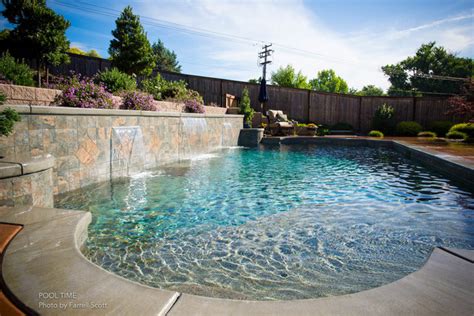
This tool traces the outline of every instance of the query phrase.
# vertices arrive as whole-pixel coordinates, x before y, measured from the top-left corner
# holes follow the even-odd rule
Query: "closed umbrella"
[[[263,114],[263,104],[268,101],[269,98],[268,97],[266,84],[266,80],[264,78],[261,80],[259,94],[258,99],[261,104],[261,109]]]

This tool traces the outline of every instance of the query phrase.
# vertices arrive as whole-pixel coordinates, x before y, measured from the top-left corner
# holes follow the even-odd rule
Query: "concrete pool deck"
[[[436,248],[424,266],[419,270],[393,283],[373,289],[353,294],[315,299],[287,301],[243,301],[203,297],[153,288],[130,281],[106,271],[85,258],[80,249],[87,236],[87,228],[92,216],[89,212],[33,207],[4,208],[0,208],[0,222],[20,224],[24,227],[10,243],[3,257],[3,279],[11,294],[37,313],[47,315],[69,314],[106,315],[124,314],[137,315],[343,315],[472,315],[474,311],[474,251]]]

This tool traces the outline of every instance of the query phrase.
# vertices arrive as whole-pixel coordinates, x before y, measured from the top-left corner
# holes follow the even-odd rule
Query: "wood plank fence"
[[[440,120],[454,120],[454,118],[445,114],[448,108],[447,97],[364,97],[351,95],[327,93],[308,90],[282,87],[269,85],[268,90],[269,100],[263,110],[273,109],[285,111],[290,118],[302,122],[315,122],[321,124],[331,125],[341,122],[349,123],[358,131],[365,132],[370,130],[373,116],[377,107],[384,103],[394,106],[396,121],[414,120],[426,127],[430,122]],[[198,91],[203,97],[206,104],[214,103],[220,106],[225,106],[225,94],[233,94],[239,99],[244,88],[248,88],[252,106],[257,111],[261,111],[260,105],[258,101],[259,85],[245,82],[191,75],[167,72],[159,72],[166,80],[183,80],[187,83],[189,88]],[[72,71],[91,77],[99,71],[104,70],[110,67],[110,61],[105,59],[71,54],[71,63],[52,68],[51,73],[56,74],[67,74]]]

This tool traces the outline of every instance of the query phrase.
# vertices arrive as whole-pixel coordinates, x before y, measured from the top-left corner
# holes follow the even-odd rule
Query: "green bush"
[[[240,107],[240,113],[244,115],[244,120],[246,124],[250,127],[252,127],[252,120],[255,112],[251,107],[251,105],[248,88],[244,88],[242,92],[242,97],[239,105]]]
[[[375,130],[373,130],[369,132],[368,135],[368,136],[373,137],[383,138],[384,136],[384,135],[381,131]]]
[[[321,124],[321,125],[318,126],[317,135],[319,136],[323,136],[328,135],[330,130],[329,129],[327,126]]]
[[[127,74],[120,71],[116,68],[112,68],[102,72],[98,73],[94,80],[97,83],[103,83],[105,87],[108,91],[113,93],[123,91],[135,91],[137,86],[135,78]]]
[[[417,134],[419,135],[416,136],[420,137],[435,138],[437,137],[437,134],[433,132],[429,131],[423,131]]]
[[[0,115],[0,136],[7,136],[11,134],[12,133],[15,122],[17,122],[21,120],[21,118],[19,114],[14,110],[10,108],[7,108],[1,112]]]
[[[372,123],[372,126],[374,130],[382,131],[385,134],[389,134],[393,133],[395,123],[394,118],[395,111],[393,107],[384,103],[376,109]]]
[[[0,57],[0,76],[5,80],[14,84],[19,85],[30,86],[34,86],[35,82],[33,78],[34,78],[34,73],[27,64],[22,63],[17,61],[7,52]]]
[[[465,134],[470,138],[474,138],[474,123],[460,123],[462,124],[457,124],[451,127],[449,131],[450,133],[453,132],[460,132]]]
[[[448,133],[450,129],[454,124],[453,122],[449,121],[432,121],[434,122],[430,122],[428,125],[429,130],[434,132],[438,135],[442,137],[443,137]]]
[[[417,136],[422,130],[422,126],[418,123],[414,121],[403,121],[399,123],[398,123],[396,127],[396,134],[399,136]]]
[[[343,122],[338,122],[340,123],[337,123],[330,128],[333,130],[353,130],[353,126],[347,123]]]
[[[187,83],[181,80],[179,81],[168,81],[162,78],[160,74],[157,74],[155,77],[143,80],[141,84],[142,90],[150,94],[152,94],[155,100],[174,100],[179,102],[183,102],[190,101],[194,100],[202,104],[203,100],[199,93],[193,90],[187,88]]]
[[[449,139],[459,139],[466,140],[468,139],[468,135],[465,133],[457,131],[451,131],[447,133],[446,136]]]

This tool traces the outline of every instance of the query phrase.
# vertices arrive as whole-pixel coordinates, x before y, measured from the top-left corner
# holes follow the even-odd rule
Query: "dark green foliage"
[[[330,130],[329,129],[327,126],[321,124],[321,125],[318,126],[317,135],[318,136],[323,136],[328,135]]]
[[[418,137],[435,138],[437,137],[437,134],[433,132],[429,131],[425,131],[418,133]]]
[[[381,68],[387,77],[388,75],[391,86],[388,91],[388,95],[417,95],[416,91],[454,94],[460,94],[462,87],[461,83],[456,81],[436,80],[419,77],[414,75],[416,73],[465,78],[469,78],[473,76],[474,72],[473,61],[471,58],[465,58],[457,57],[455,54],[449,53],[441,46],[436,46],[435,41],[421,46],[413,57],[409,57],[395,65],[387,65]]]
[[[17,122],[21,120],[21,118],[19,114],[14,110],[10,108],[7,108],[0,113],[0,136],[7,136],[11,134],[12,133],[15,122]]]
[[[395,111],[393,107],[384,103],[380,106],[379,106],[375,112],[372,124],[373,129],[381,131],[385,134],[389,134],[393,133],[395,124],[394,117]]]
[[[180,102],[184,102],[194,100],[202,104],[203,100],[199,93],[193,90],[187,88],[186,82],[182,81],[168,81],[162,78],[160,74],[157,74],[154,78],[146,79],[141,82],[142,90],[150,94],[152,94],[155,100],[172,100]]]
[[[468,135],[465,133],[464,133],[457,131],[451,131],[447,133],[446,136],[449,139],[459,139],[466,140],[468,139]]]
[[[356,94],[360,96],[381,96],[385,95],[383,89],[380,88],[374,85],[366,85],[368,86],[364,86],[360,91],[359,90]],[[351,94],[351,91],[348,92]]]
[[[353,126],[347,123],[343,122],[338,122],[340,123],[337,123],[330,128],[333,130],[353,130]]]
[[[14,29],[10,31],[5,40],[10,51],[15,56],[36,59],[38,66],[38,70],[45,66],[52,65],[56,66],[60,64],[69,62],[69,57],[66,52],[69,48],[69,42],[66,37],[65,32],[70,25],[68,21],[46,6],[45,0],[25,0],[21,1],[9,0],[2,0],[4,7],[3,16],[11,23],[16,25]],[[38,83],[42,82],[38,71]]]
[[[460,132],[465,134],[470,138],[474,138],[474,123],[460,123],[462,124],[457,124],[451,127],[449,131],[450,133],[453,132]]]
[[[154,43],[152,47],[157,69],[167,71],[181,73],[181,66],[177,60],[177,56],[175,52],[170,50],[164,46],[164,43],[159,39],[158,42]]]
[[[422,130],[422,126],[418,123],[414,121],[402,121],[397,124],[396,129],[396,134],[399,136],[417,136]]]
[[[155,66],[154,56],[151,46],[138,16],[134,15],[131,7],[127,6],[116,21],[116,29],[111,32],[114,38],[110,43],[109,52],[112,65],[122,71],[130,75],[134,74],[139,75],[150,75]]]
[[[97,83],[102,82],[105,86],[108,91],[112,93],[122,91],[131,91],[135,90],[137,86],[136,81],[134,77],[120,71],[116,68],[112,68],[100,73],[96,76],[94,81]]]
[[[244,115],[244,119],[245,123],[251,127],[254,114],[255,113],[251,106],[250,98],[249,96],[249,92],[247,88],[243,88],[241,100],[239,105],[240,107],[240,113]]]
[[[373,130],[369,132],[368,135],[368,136],[373,137],[383,138],[384,136],[384,135],[381,131],[375,130]]]
[[[453,122],[449,121],[433,121],[428,124],[429,130],[433,131],[434,132],[441,137],[443,137],[448,133],[450,129],[454,124]]]
[[[34,73],[27,64],[22,63],[18,62],[7,52],[2,55],[0,59],[0,79],[6,80],[14,84],[28,86],[34,86]]]

